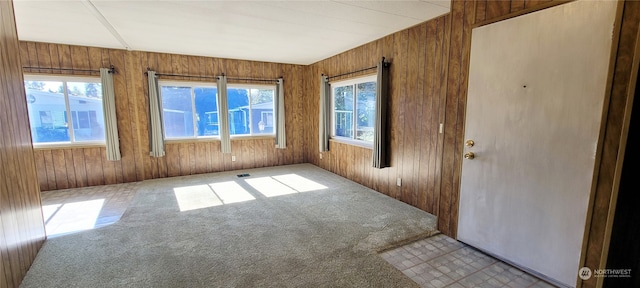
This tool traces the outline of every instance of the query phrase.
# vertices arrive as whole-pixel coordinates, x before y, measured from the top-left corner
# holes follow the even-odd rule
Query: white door
[[[460,240],[514,264],[539,274],[559,284],[575,287],[585,226],[604,101],[616,5],[616,1],[594,1],[582,0],[561,5],[473,29],[472,36],[468,98],[466,111],[465,140],[474,140],[474,146],[464,148],[464,153],[473,152],[476,158],[463,160],[461,179],[458,236]]]

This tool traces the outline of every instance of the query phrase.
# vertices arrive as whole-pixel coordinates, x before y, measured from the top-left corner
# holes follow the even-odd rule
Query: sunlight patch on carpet
[[[266,197],[271,197],[292,194],[298,193],[298,192],[283,184],[277,181],[270,177],[259,177],[261,178],[246,179],[245,181],[251,186]]]
[[[209,185],[220,199],[221,199],[223,204],[226,204],[242,202],[253,200],[256,198],[254,197],[237,183],[233,181],[226,181],[228,182],[211,183]]]
[[[192,186],[178,187],[174,188],[174,192],[180,211],[187,211],[204,208],[212,207],[222,205],[223,203],[214,192],[208,185],[196,185]]]
[[[296,174],[287,174],[285,175],[273,176],[273,178],[286,185],[300,192],[306,192],[327,189],[329,188],[316,182]]]
[[[292,194],[327,189],[328,187],[298,175],[294,174],[285,174],[287,175],[282,175],[270,177],[262,177],[244,180],[251,186],[266,197],[272,197]]]

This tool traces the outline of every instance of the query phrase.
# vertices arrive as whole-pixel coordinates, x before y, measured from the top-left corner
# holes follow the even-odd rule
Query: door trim
[[[610,245],[611,237],[616,209],[624,158],[629,130],[631,116],[640,66],[640,24],[636,35],[635,48],[632,64],[630,79],[627,88],[627,99],[622,124],[622,130],[615,167],[612,193],[610,199],[609,207],[604,234],[603,248],[600,260],[600,267],[606,267]],[[604,278],[600,277],[597,282],[596,287],[602,287],[604,282]],[[588,234],[585,234],[585,242],[588,240]],[[586,253],[586,244],[583,252]],[[619,39],[619,32],[617,34]],[[581,261],[581,263],[586,264]]]

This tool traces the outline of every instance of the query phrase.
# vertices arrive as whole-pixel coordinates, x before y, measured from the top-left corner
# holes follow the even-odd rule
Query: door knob
[[[472,152],[468,152],[464,154],[464,158],[467,159],[469,159],[470,160],[475,158],[475,154]]]
[[[475,143],[473,140],[468,140],[465,142],[465,146],[469,147],[473,147]]]

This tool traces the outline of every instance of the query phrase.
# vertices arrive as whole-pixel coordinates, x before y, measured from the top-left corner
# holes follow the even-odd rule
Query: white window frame
[[[99,76],[83,76],[63,74],[55,75],[31,74],[28,73],[23,75],[24,82],[31,81],[38,81],[59,82],[63,82],[63,92],[65,104],[66,118],[67,127],[69,127],[69,141],[51,142],[44,142],[40,143],[32,142],[34,148],[81,146],[91,146],[95,145],[102,146],[106,146],[106,140],[89,140],[77,141],[75,140],[73,123],[72,114],[68,92],[67,82],[77,82],[94,83],[102,85],[101,80]],[[103,123],[107,122],[103,118]],[[105,127],[102,127],[104,133]],[[27,83],[23,83],[24,86]]]
[[[227,85],[227,90],[232,89],[269,89],[273,90],[273,104],[272,109],[273,117],[275,117],[275,101],[277,96],[276,93],[276,84],[249,84],[231,83]],[[230,138],[255,137],[275,137],[277,127],[273,124],[273,133],[254,133],[252,125],[253,123],[253,108],[251,102],[249,98],[248,104],[249,108],[249,112],[248,114],[250,126],[249,128],[250,132],[249,134],[230,134]],[[231,112],[229,109],[229,117],[231,117]],[[231,119],[229,119],[229,125],[231,125]],[[275,123],[275,118],[273,119],[274,123]]]
[[[161,100],[163,96],[162,93],[162,87],[165,86],[191,87],[191,98],[192,120],[193,128],[194,132],[192,136],[182,137],[166,137],[166,131],[163,131],[164,135],[168,141],[177,140],[210,139],[220,139],[220,135],[216,135],[198,136],[197,114],[195,104],[195,95],[194,88],[215,88],[217,93],[217,86],[216,82],[210,83],[212,82],[185,81],[167,80],[160,80],[158,83],[159,87]],[[164,112],[168,108],[162,107],[163,122],[164,120]],[[219,109],[217,101],[216,97],[216,109]],[[163,125],[166,126],[164,122]],[[216,111],[217,114],[219,111]]]
[[[355,89],[358,84],[368,82],[375,82],[378,86],[377,79],[377,75],[373,74],[374,75],[369,75],[351,78],[346,80],[336,81],[331,81],[331,138],[338,141],[359,146],[363,146],[369,148],[373,148],[373,142],[361,140],[355,138],[357,131],[356,127],[357,123],[355,115],[357,114],[357,94],[354,93],[354,112],[352,117],[353,127],[353,137],[336,136],[336,131],[335,102],[335,88],[338,87],[353,85]]]

